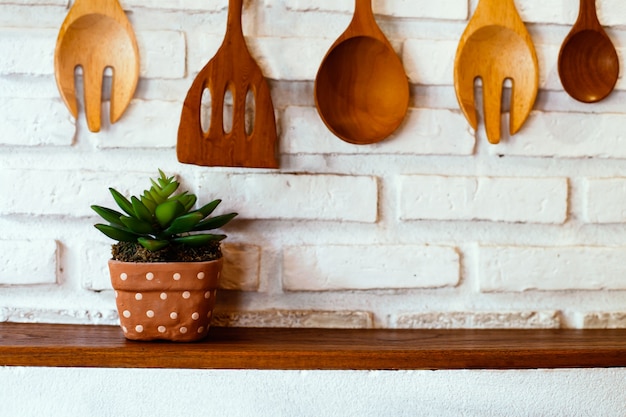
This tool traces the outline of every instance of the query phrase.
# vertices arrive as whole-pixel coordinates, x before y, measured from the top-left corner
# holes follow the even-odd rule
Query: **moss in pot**
[[[95,205],[90,207],[109,224],[98,223],[94,226],[107,236],[117,241],[112,247],[112,258],[108,263],[122,329],[126,338],[135,340],[197,341],[207,336],[215,302],[216,291],[223,263],[220,242],[227,236],[210,232],[222,227],[232,220],[238,213],[233,213],[211,216],[222,200],[214,200],[196,209],[197,197],[187,191],[177,192],[180,185],[173,177],[168,177],[159,169],[160,176],[155,180],[151,179],[152,186],[141,195],[127,198],[113,188],[109,189],[121,211]]]

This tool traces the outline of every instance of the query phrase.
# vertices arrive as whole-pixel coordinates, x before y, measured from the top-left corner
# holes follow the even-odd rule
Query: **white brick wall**
[[[451,177],[437,176],[414,176],[402,176],[399,207],[401,220],[420,220],[424,219],[443,220],[478,220],[532,223],[563,223],[566,219],[568,191],[566,179],[538,178]]]
[[[19,285],[54,284],[57,282],[57,271],[58,267],[57,252],[57,243],[53,241],[41,240],[30,240],[26,241],[12,240],[2,240],[0,243],[0,285]]]
[[[457,285],[459,278],[459,256],[454,248],[437,247],[381,246],[374,245],[366,246],[328,246],[319,247],[296,246],[284,248],[283,275],[285,289],[291,291],[312,291],[386,289],[427,288]]]
[[[500,327],[625,327],[626,303],[626,227],[626,186],[625,85],[620,78],[613,95],[593,106],[575,102],[562,89],[557,70],[558,50],[578,12],[577,1],[514,0],[533,37],[540,63],[540,91],[534,109],[521,131],[496,146],[487,144],[482,124],[473,132],[459,110],[453,86],[453,65],[458,41],[477,2],[473,0],[377,0],[372,3],[377,20],[403,62],[411,88],[411,105],[402,126],[385,141],[369,146],[352,145],[335,138],[322,123],[314,105],[313,84],[322,57],[350,21],[355,1],[269,0],[245,3],[243,25],[248,47],[269,80],[279,132],[280,170],[197,167],[177,163],[175,149],[181,106],[193,78],[221,46],[228,2],[189,0],[120,0],[136,32],[141,56],[140,81],[133,101],[120,121],[96,134],[87,131],[83,113],[74,121],[62,103],[55,85],[53,59],[56,36],[71,2],[64,0],[0,0],[0,320],[94,323],[115,323],[114,303],[106,268],[110,241],[91,227],[97,220],[90,204],[113,205],[109,185],[125,193],[140,193],[158,168],[182,176],[184,184],[203,199],[223,198],[220,210],[240,212],[229,226],[224,251],[226,258],[217,318],[221,325],[248,326],[367,327]],[[597,1],[598,14],[623,58],[626,41],[626,4],[620,0]]]

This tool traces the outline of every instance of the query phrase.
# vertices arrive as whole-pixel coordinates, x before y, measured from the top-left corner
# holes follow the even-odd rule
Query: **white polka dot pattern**
[[[182,341],[193,341],[206,337],[209,330],[217,285],[217,273],[221,268],[222,261],[219,259],[219,266],[198,266],[197,262],[191,271],[185,271],[182,263],[174,264],[178,268],[166,270],[167,264],[150,264],[141,272],[132,271],[131,266],[140,264],[125,264],[115,265],[115,271],[111,264],[118,261],[110,261],[111,279],[115,291],[121,326],[125,336],[130,339],[143,340],[160,339]]]

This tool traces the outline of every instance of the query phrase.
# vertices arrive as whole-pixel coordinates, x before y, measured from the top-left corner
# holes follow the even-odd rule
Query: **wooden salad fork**
[[[101,125],[101,108],[103,77],[106,68],[111,68],[113,72],[109,113],[111,123],[118,121],[128,106],[133,96],[138,82],[139,72],[139,55],[136,39],[130,23],[117,0],[75,0],[61,27],[57,40],[54,60],[56,82],[62,98],[74,118],[78,118],[78,106],[76,94],[75,75],[76,67],[82,67],[83,74],[85,114],[90,131],[99,132]]]
[[[478,124],[474,93],[474,85],[476,78],[482,78],[482,84],[485,128],[489,142],[493,144],[499,143],[501,135],[501,108],[503,84],[508,78],[512,83],[512,89],[510,111],[510,134],[515,134],[525,122],[534,104],[537,94],[539,73],[536,52],[531,38],[515,7],[514,0],[480,0],[477,7],[460,40],[455,59],[454,74],[454,82],[457,98],[462,111],[472,127],[476,130]]]

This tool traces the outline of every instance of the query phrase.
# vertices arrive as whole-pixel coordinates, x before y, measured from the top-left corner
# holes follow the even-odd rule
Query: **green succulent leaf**
[[[120,219],[123,224],[129,229],[133,232],[141,235],[148,234],[152,234],[154,231],[152,225],[139,219],[132,217],[122,216]]]
[[[166,201],[166,198],[162,197],[154,186],[148,191],[146,191],[151,197],[156,204],[161,204]]]
[[[190,232],[194,228],[203,218],[202,213],[189,213],[176,218],[173,220],[171,224],[162,234],[173,235]]]
[[[99,215],[105,220],[111,223],[116,225],[123,226],[123,224],[120,220],[123,214],[115,210],[100,206],[92,205],[91,208]]]
[[[167,186],[167,185],[171,182],[166,179],[168,178],[161,177],[157,179],[159,185],[161,189]]]
[[[177,189],[179,187],[179,183],[177,182],[173,182],[168,184],[160,190],[159,191],[160,195],[165,198],[167,198],[171,196]]]
[[[149,194],[141,196],[141,201],[146,208],[150,211],[152,217],[157,205],[156,202],[149,197],[148,198]]]
[[[109,188],[110,191],[115,201],[121,209],[129,215],[134,217],[135,215],[134,210],[130,201],[123,196],[123,195],[113,188]]]
[[[197,201],[197,198],[194,194],[186,196],[186,201],[182,202],[185,207],[185,209],[187,212],[193,208],[193,207]]]
[[[136,240],[145,248],[151,251],[157,251],[164,248],[171,243],[167,240],[153,239],[151,238],[141,237]]]
[[[168,177],[167,176],[161,169],[158,169],[159,175],[160,175],[159,180],[160,183],[162,181],[160,180],[166,181],[166,183],[172,182],[173,181],[175,177],[174,176]]]
[[[188,212],[195,204],[197,200],[196,196],[192,194],[188,194],[188,190],[184,192],[170,198],[170,200],[176,200],[181,202],[185,208],[185,212]]]
[[[127,198],[113,188],[108,188],[121,211],[95,205],[91,206],[93,210],[110,224],[96,224],[95,227],[106,236],[118,241],[138,242],[148,250],[155,251],[163,248],[174,242],[191,246],[199,246],[224,239],[227,235],[207,233],[192,233],[206,231],[219,228],[231,221],[238,213],[232,213],[210,217],[222,200],[218,199],[210,202],[197,209],[193,209],[198,201],[197,196],[187,191],[177,192],[180,185],[175,176],[167,177],[163,171],[159,169],[159,176],[154,179],[150,178],[151,186],[140,195]]]
[[[185,208],[179,201],[175,200],[170,200],[158,205],[155,210],[155,216],[160,226],[164,228],[168,227],[173,220],[185,212]]]
[[[153,220],[153,216],[151,212],[148,207],[141,202],[136,196],[131,196],[131,202],[132,206],[137,218],[146,222],[151,223]]]
[[[217,207],[221,202],[223,200],[219,199],[215,199],[217,200],[212,201],[209,203],[198,209],[197,211],[201,213],[206,217],[210,215]]]
[[[196,235],[192,235],[174,238],[172,242],[176,243],[183,244],[190,246],[200,246],[205,245],[211,242],[220,241],[226,238],[226,235],[206,234],[200,234]]]
[[[114,226],[101,224],[96,224],[95,227],[109,238],[119,241],[130,242],[137,242],[138,235],[130,231],[119,228]]]
[[[209,218],[197,224],[197,226],[192,230],[197,231],[203,231],[215,229],[222,227],[232,220],[232,219],[238,215],[238,213],[231,213],[217,216]]]

